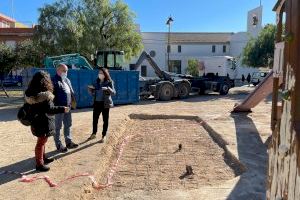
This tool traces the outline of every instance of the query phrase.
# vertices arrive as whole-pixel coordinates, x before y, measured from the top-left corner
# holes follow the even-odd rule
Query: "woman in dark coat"
[[[106,134],[108,129],[109,117],[109,112],[111,107],[113,107],[113,102],[111,96],[116,94],[116,93],[113,82],[109,74],[108,70],[102,67],[99,70],[99,72],[98,77],[92,87],[89,88],[90,92],[92,93],[94,97],[93,122],[93,131],[89,139],[95,139],[98,127],[98,122],[100,114],[102,113],[103,123],[102,136],[102,140],[101,138],[100,142],[105,142]]]
[[[37,137],[37,143],[35,148],[36,168],[37,171],[47,171],[51,168],[45,165],[53,161],[53,159],[45,158],[45,145],[48,139],[48,137],[54,135],[55,129],[54,114],[68,112],[71,110],[67,107],[61,106],[54,106],[53,102],[54,96],[52,93],[53,91],[53,86],[49,74],[43,71],[35,73],[25,93],[25,102],[30,105],[31,115],[34,116],[31,125],[31,130],[33,135]]]

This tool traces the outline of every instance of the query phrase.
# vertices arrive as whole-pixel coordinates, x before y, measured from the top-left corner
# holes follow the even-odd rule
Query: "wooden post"
[[[300,5],[300,1],[298,0],[294,0],[289,4],[291,11],[292,9],[292,16],[289,17],[293,20],[291,20],[291,32],[293,36],[290,49],[290,60],[291,66],[294,71],[295,75],[295,87],[293,91],[292,92],[292,110],[295,112],[292,114],[293,118],[293,125],[298,137],[298,142],[299,144],[300,136],[300,57]],[[300,170],[300,158],[298,161],[298,170]]]
[[[279,0],[276,5],[280,5],[285,2],[286,20],[286,30],[284,54],[284,88],[285,96],[283,102],[283,109],[280,123],[274,128],[272,142],[269,152],[268,189],[267,194],[267,199],[271,200],[275,199],[290,200],[296,200],[300,199],[300,52],[299,54],[300,46],[300,0]]]
[[[274,71],[273,80],[272,106],[271,119],[271,130],[274,131],[276,126],[277,125],[280,118],[281,113],[278,113],[282,111],[278,108],[278,95],[279,91],[278,91],[281,85],[281,79],[283,75],[283,70],[280,62],[277,63],[275,62],[276,58],[274,58],[274,62],[273,73]],[[284,9],[284,5],[283,0],[279,6],[278,5],[278,10],[276,10],[277,20],[277,24],[276,41],[276,45],[282,42],[282,38],[283,26],[282,20]],[[276,55],[276,52],[274,56],[278,56],[281,57],[281,52],[279,52],[279,55]],[[276,51],[277,51],[277,45],[275,50]],[[277,66],[274,65],[279,65]]]

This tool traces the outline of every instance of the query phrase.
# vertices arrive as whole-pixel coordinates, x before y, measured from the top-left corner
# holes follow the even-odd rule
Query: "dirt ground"
[[[68,181],[56,188],[50,188],[47,183],[42,180],[38,180],[32,183],[20,183],[20,175],[1,174],[4,171],[16,171],[31,176],[37,175],[34,169],[34,148],[36,139],[30,132],[29,128],[21,125],[16,119],[17,105],[4,106],[0,108],[0,192],[1,199],[244,199],[265,199],[265,186],[267,158],[267,147],[265,143],[270,134],[270,116],[271,104],[270,99],[263,101],[249,114],[233,114],[229,112],[235,103],[240,102],[253,88],[244,86],[233,89],[228,96],[221,96],[213,94],[193,97],[183,100],[177,100],[166,102],[145,101],[134,105],[117,106],[111,110],[110,118],[109,137],[105,144],[99,143],[98,140],[86,141],[91,133],[92,115],[91,109],[82,109],[74,111],[72,129],[74,141],[80,143],[80,147],[65,154],[58,154],[55,150],[53,138],[49,138],[46,149],[48,155],[57,159],[49,165],[52,169],[43,175],[49,176],[53,181],[57,182],[78,173],[88,173],[93,174],[98,182],[105,183],[111,167],[117,158],[120,145],[125,136],[132,136],[128,143],[125,147],[116,171],[112,179],[114,183],[112,187],[101,190],[94,189],[89,178],[83,177]],[[188,176],[184,175],[186,165],[192,165],[194,175]],[[149,120],[134,118],[132,114],[148,116]],[[174,116],[169,118],[164,119],[164,116]],[[179,144],[183,145],[179,152]],[[237,162],[241,169],[237,169]],[[200,123],[202,119],[205,125]]]

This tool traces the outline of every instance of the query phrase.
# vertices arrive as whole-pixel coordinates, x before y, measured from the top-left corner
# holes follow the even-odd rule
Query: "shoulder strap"
[[[74,93],[73,89],[71,85],[71,83],[69,79],[66,79],[66,83],[69,87],[71,92],[71,95],[74,95]]]

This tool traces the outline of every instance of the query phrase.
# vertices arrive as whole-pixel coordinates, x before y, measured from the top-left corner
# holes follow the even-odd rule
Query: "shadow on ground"
[[[10,121],[17,120],[17,114],[19,107],[9,107],[1,109],[0,110],[0,122],[6,122]]]
[[[35,170],[35,159],[36,158],[32,157],[25,160],[20,161],[10,165],[6,166],[0,168],[0,185],[5,184],[20,178],[21,176],[20,174],[24,175],[28,175],[33,174],[38,172],[36,171]],[[51,157],[55,159],[56,160],[67,156],[78,152],[97,144],[99,144],[99,141],[88,144],[85,144],[89,141],[83,141],[78,148],[73,150],[69,150],[68,152],[63,154],[56,151],[52,151],[48,153],[47,152],[47,157]],[[7,173],[9,171],[16,172],[20,173],[18,174]],[[5,174],[4,171],[6,172]]]
[[[267,152],[267,147],[262,141],[258,131],[252,119],[245,113],[234,113],[230,115],[234,119],[236,131],[237,147],[239,159],[246,167],[247,171],[240,176],[240,179],[228,197],[228,200],[249,199],[266,199],[266,186],[265,184],[267,176],[267,161],[268,157]]]

